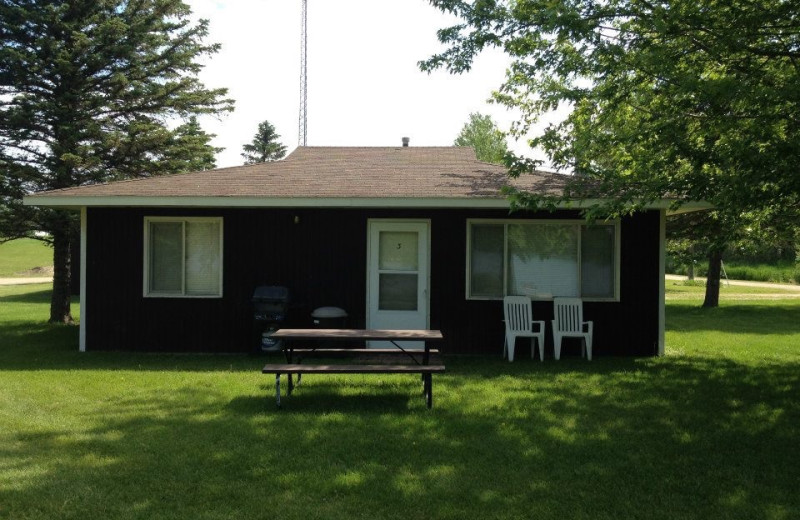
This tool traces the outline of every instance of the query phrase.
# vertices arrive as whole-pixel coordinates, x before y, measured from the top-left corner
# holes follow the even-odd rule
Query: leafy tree
[[[208,21],[192,22],[189,8],[179,0],[78,0],[41,2],[34,0],[0,0],[0,240],[33,236],[35,230],[47,231],[54,248],[54,277],[50,322],[72,322],[70,311],[70,245],[76,226],[75,215],[65,211],[23,207],[20,200],[25,193],[64,188],[130,177],[155,175],[193,168],[193,151],[208,152],[196,130],[185,126],[170,131],[168,121],[193,115],[232,110],[232,101],[224,98],[226,89],[207,90],[197,78],[200,56],[217,53],[218,45],[202,43],[207,34]]]
[[[722,254],[748,261],[760,261],[795,260],[800,229],[796,225],[793,212],[784,212],[782,208],[770,208],[770,211],[753,211],[741,213],[734,229],[721,231],[716,212],[687,213],[671,217],[667,221],[667,250],[671,258],[679,264],[688,266],[691,275],[691,267],[705,258],[714,261],[707,245],[713,242],[713,236],[723,233],[731,239]]]
[[[667,252],[679,260],[689,264],[690,278],[693,278],[695,262],[704,257],[708,259],[709,275],[713,269],[721,270],[724,247],[718,246],[715,237],[722,235],[726,236],[728,241],[733,240],[735,236],[740,236],[744,227],[739,223],[735,229],[724,229],[726,223],[722,222],[717,211],[687,213],[671,217],[667,222]],[[703,307],[714,307],[718,305],[720,279],[714,280],[709,276],[706,282],[706,292]],[[707,290],[710,286],[716,282],[716,290]]]
[[[519,110],[522,116],[513,130],[523,133],[545,113],[563,105],[571,107],[571,114],[560,123],[549,125],[531,144],[542,148],[555,166],[575,172],[563,197],[544,197],[528,193],[511,193],[515,206],[555,208],[558,203],[574,197],[606,198],[608,202],[586,210],[588,219],[626,214],[659,199],[673,199],[675,208],[688,201],[708,201],[716,207],[717,232],[709,236],[708,254],[721,255],[743,213],[781,208],[797,217],[800,210],[800,91],[800,3],[777,0],[678,0],[656,3],[639,0],[555,0],[477,1],[433,0],[435,6],[459,16],[464,23],[438,31],[439,38],[448,48],[420,64],[424,71],[444,67],[456,73],[468,70],[477,53],[487,47],[500,47],[514,59],[504,82],[494,96],[495,101]],[[714,305],[718,297],[719,271],[712,262],[709,277],[707,304]],[[511,170],[516,176],[536,165],[535,161],[517,160]]]
[[[457,146],[471,146],[475,151],[477,158],[482,161],[498,164],[503,164],[505,156],[508,152],[508,149],[504,134],[499,130],[490,116],[472,112],[469,116],[469,120],[462,128],[454,143]]]
[[[666,242],[666,253],[671,262],[668,262],[667,272],[678,272],[680,266],[685,267],[688,280],[694,280],[697,273],[696,268],[699,261],[703,260],[705,256],[701,251],[699,246],[703,245],[698,241],[682,238],[669,237],[669,230]],[[674,270],[669,270],[672,264]],[[670,227],[668,222],[668,228]]]
[[[280,137],[277,133],[275,127],[266,120],[259,124],[258,129],[251,143],[243,146],[244,151],[241,155],[245,160],[245,164],[251,164],[278,160],[284,157],[286,153],[286,146],[279,142]]]

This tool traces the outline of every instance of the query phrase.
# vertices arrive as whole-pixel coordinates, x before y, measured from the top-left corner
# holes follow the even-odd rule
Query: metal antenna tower
[[[301,48],[300,63],[301,67],[300,74],[300,94],[299,117],[299,132],[298,134],[299,146],[306,146],[307,140],[306,120],[307,118],[307,0],[302,0],[301,27]]]

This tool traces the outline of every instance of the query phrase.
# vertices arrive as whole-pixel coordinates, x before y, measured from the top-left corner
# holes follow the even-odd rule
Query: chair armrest
[[[533,322],[532,320],[532,332],[544,332],[545,330],[545,322],[542,320],[536,321],[538,320],[534,320]],[[538,330],[533,330],[536,329],[536,328],[538,324]]]
[[[593,321],[587,321],[583,322],[583,327],[587,327],[588,330],[586,330],[587,333],[591,335],[593,332]]]

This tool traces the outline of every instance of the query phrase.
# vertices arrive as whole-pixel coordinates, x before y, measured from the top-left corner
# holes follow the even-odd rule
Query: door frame
[[[424,224],[426,227],[426,240],[425,247],[426,249],[424,257],[426,264],[426,270],[424,284],[425,318],[425,328],[430,329],[430,302],[431,258],[431,219],[383,218],[371,218],[367,220],[367,229],[366,268],[365,272],[366,284],[366,328],[370,328],[372,314],[371,307],[371,298],[376,296],[372,294],[370,283],[370,272],[371,270],[370,259],[372,249],[372,228],[373,224],[391,223],[394,224]]]

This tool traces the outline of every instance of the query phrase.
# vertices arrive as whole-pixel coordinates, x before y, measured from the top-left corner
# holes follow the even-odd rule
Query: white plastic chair
[[[563,337],[579,337],[583,339],[582,357],[584,354],[590,361],[592,358],[592,345],[593,325],[593,321],[583,321],[582,302],[581,298],[554,298],[554,319],[552,320],[555,360],[560,359],[561,343]]]
[[[535,345],[534,341],[538,341],[540,358],[543,362],[545,321],[532,321],[532,309],[531,300],[524,296],[506,296],[504,300],[505,338],[503,356],[507,355],[510,362],[514,360],[515,343],[518,337],[531,337],[531,356],[533,359]],[[534,331],[534,326],[538,327],[538,331]]]

